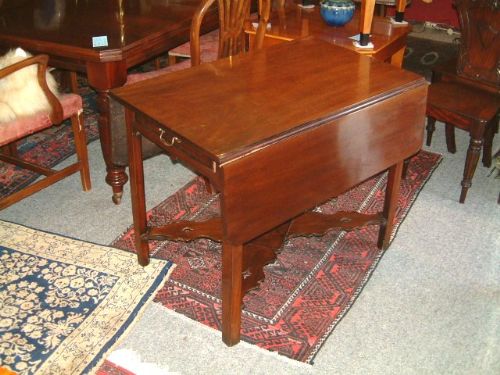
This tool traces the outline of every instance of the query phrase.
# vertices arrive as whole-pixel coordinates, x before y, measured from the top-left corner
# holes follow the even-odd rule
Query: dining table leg
[[[113,194],[112,199],[115,204],[120,204],[123,192],[123,186],[128,182],[128,177],[125,171],[125,167],[115,165],[112,160],[112,138],[109,90],[119,87],[125,84],[127,77],[127,69],[125,61],[114,61],[112,62],[88,62],[86,65],[87,76],[89,85],[96,90],[97,94],[98,122],[101,148],[106,167],[106,175],[105,179],[106,183],[112,187]]]
[[[147,227],[147,221],[144,182],[144,172],[142,154],[142,136],[134,130],[132,125],[133,119],[133,114],[130,110],[126,109],[125,114],[126,120],[128,149],[129,157],[129,163],[131,183],[130,185],[134,232],[135,240],[135,247],[137,254],[139,264],[145,266],[149,264],[149,247],[148,240],[141,236],[146,233]]]
[[[224,239],[222,249],[222,340],[226,345],[231,346],[237,344],[240,340],[241,316],[242,301],[243,295],[242,290],[243,268],[243,244],[233,244]]]
[[[388,173],[385,197],[383,211],[382,213],[385,221],[380,227],[378,242],[378,247],[382,249],[387,249],[389,245],[394,225],[394,221],[398,204],[404,160],[401,161],[390,167]]]

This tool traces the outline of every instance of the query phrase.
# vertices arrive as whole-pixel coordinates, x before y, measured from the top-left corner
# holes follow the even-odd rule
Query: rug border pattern
[[[105,359],[105,354],[113,349],[123,335],[131,328],[135,319],[140,316],[147,305],[167,281],[175,266],[172,262],[159,259],[151,259],[150,266],[140,267],[135,254],[108,246],[99,245],[34,229],[6,221],[0,221],[0,244],[19,252],[64,263],[74,264],[118,277],[119,279],[108,296],[69,337],[65,339],[42,365],[36,370],[37,374],[53,373],[57,368],[68,374],[77,374],[94,371]],[[70,358],[66,363],[71,370],[59,368],[62,358]],[[88,329],[93,331],[92,337],[96,340],[88,343]],[[117,323],[110,328],[105,324],[96,324],[96,322],[111,322]],[[76,353],[73,361],[68,352]],[[72,247],[77,251],[66,251]],[[106,309],[107,305],[114,307]]]

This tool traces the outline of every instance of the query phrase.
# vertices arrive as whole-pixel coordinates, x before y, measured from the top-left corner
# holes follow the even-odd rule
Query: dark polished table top
[[[146,50],[149,55],[167,50],[187,40],[187,35],[180,35],[176,39],[177,30],[189,29],[192,16],[200,1],[195,0],[48,0],[4,0],[0,7],[0,45],[13,47],[19,45],[32,52],[46,53],[52,56],[61,56],[67,59],[102,62],[128,59],[128,67],[145,59],[137,51]],[[107,46],[99,47],[93,45],[93,37],[107,37]],[[159,43],[164,43],[160,48]]]
[[[46,54],[50,57],[49,64],[56,68],[84,73],[90,86],[98,92],[97,102],[99,113],[98,119],[101,145],[107,168],[106,182],[112,187],[114,197],[120,197],[124,185],[128,179],[123,166],[115,165],[111,155],[112,144],[108,90],[125,84],[129,69],[168,52],[172,48],[188,41],[192,18],[201,0],[2,0],[0,4],[0,51],[20,46],[33,54]],[[218,13],[215,5],[205,15],[202,26],[202,32],[207,32],[218,27]],[[94,37],[105,37],[106,43],[101,46],[95,45]]]

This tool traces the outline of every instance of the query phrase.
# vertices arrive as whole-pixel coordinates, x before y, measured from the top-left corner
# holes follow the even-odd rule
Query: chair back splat
[[[219,13],[219,37],[218,58],[233,56],[246,51],[246,40],[244,30],[244,22],[248,18],[250,9],[250,0],[204,0],[193,18],[191,29],[190,42],[191,63],[193,67],[201,63],[200,44],[200,36],[201,24],[204,16],[210,7],[217,1]],[[259,0],[259,21],[258,34],[256,40],[256,48],[262,47],[265,31],[265,27],[269,18],[270,10],[270,0]]]
[[[500,2],[497,0],[456,0],[456,5],[462,30],[461,31],[461,41],[457,66],[457,74],[458,74],[496,88],[497,92],[500,82]]]

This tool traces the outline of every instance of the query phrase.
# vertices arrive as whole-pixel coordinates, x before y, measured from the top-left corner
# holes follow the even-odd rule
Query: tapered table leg
[[[134,114],[127,108],[125,113],[126,119],[129,160],[131,197],[133,218],[135,237],[135,242],[139,265],[146,266],[149,262],[149,246],[147,240],[142,239],[141,235],[145,233],[147,226],[144,181],[144,172],[143,168],[141,135],[133,129]]]
[[[241,314],[242,295],[243,261],[243,244],[235,245],[223,240],[222,259],[223,264],[222,267],[222,340],[226,345],[231,346],[237,344],[240,340]]]
[[[398,203],[403,165],[404,161],[401,161],[389,168],[387,182],[385,198],[384,202],[383,215],[385,223],[380,226],[378,245],[379,248],[386,249],[389,245]]]

